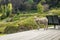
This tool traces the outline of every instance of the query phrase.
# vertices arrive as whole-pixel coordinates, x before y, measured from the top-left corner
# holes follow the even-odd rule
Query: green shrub
[[[0,22],[0,33],[4,33],[4,31],[6,27],[6,23]]]
[[[37,9],[38,13],[43,13],[44,9],[43,5],[40,3],[37,5]]]
[[[6,27],[4,31],[4,33],[8,33],[8,34],[17,32],[18,31],[17,27],[19,26],[15,23],[13,22],[8,22],[6,25]]]
[[[3,23],[5,22],[0,22],[0,33],[12,33],[17,32],[18,28],[17,30],[18,25],[16,23],[12,22],[7,22]]]
[[[48,11],[51,12],[54,16],[54,14],[59,15],[60,15],[60,9],[55,9]]]
[[[23,26],[28,28],[29,27],[33,27],[35,24],[33,18],[29,17],[31,18],[28,18],[24,20],[22,20],[19,24]]]
[[[31,29],[36,29],[37,27],[37,26],[33,18],[34,17],[30,17],[26,19],[21,21],[20,23],[19,21],[19,27],[23,26],[24,27],[30,30]],[[45,26],[41,25],[42,28]]]
[[[13,26],[8,26],[4,29],[6,30],[3,32],[8,34],[17,32],[17,28]]]
[[[19,31],[26,31],[26,30],[37,29],[37,26],[34,20],[34,16],[45,17],[46,16],[46,14],[30,14],[30,17],[29,14],[27,14],[25,15],[26,17],[20,17],[20,14],[19,17],[15,17],[15,18],[21,18],[19,20],[16,21],[13,21],[13,22],[2,22],[2,23],[0,23],[0,32],[2,32],[2,33],[14,33]],[[39,26],[42,28],[44,27],[44,25]],[[4,21],[6,21],[4,20]],[[24,15],[23,15],[24,16]],[[27,15],[27,16],[26,15]]]

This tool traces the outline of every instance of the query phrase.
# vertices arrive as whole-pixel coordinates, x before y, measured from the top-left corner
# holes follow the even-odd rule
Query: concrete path
[[[23,32],[19,32],[14,34],[10,34],[3,36],[0,37],[0,40],[60,40],[60,30],[55,29],[51,28],[50,28],[47,30],[42,29],[38,30],[32,30]]]

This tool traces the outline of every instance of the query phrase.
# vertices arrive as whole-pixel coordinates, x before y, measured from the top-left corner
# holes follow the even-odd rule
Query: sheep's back
[[[43,24],[47,24],[48,23],[48,19],[44,17],[45,18],[37,18],[34,20],[38,23]]]
[[[48,23],[48,19],[46,18],[40,18],[39,21],[41,24],[47,24]]]

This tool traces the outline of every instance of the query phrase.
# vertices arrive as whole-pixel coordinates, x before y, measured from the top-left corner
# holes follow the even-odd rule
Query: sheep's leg
[[[40,25],[39,24],[41,23],[37,22],[36,24],[37,26],[38,31],[40,29]]]
[[[45,29],[45,24],[44,26],[44,31]]]
[[[39,23],[37,26],[39,27],[37,28],[39,31],[40,28]]]
[[[48,24],[45,24],[44,29],[45,30],[49,29],[48,28]]]
[[[47,29],[45,24],[44,29],[45,31]]]
[[[37,29],[39,30],[40,29],[39,25]]]
[[[48,24],[46,24],[46,31],[48,28]]]
[[[38,31],[40,28],[38,24],[36,24],[37,26]]]

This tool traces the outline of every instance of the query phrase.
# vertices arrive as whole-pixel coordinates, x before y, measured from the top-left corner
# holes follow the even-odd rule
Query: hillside
[[[37,29],[37,26],[34,20],[34,16],[37,16],[41,18],[42,17],[47,17],[45,16],[51,14],[52,15],[56,15],[60,16],[60,0],[0,0],[0,34],[7,34],[19,32],[24,31],[30,30]],[[44,25],[41,25],[41,28],[44,28]],[[49,24],[48,26],[50,26]]]

